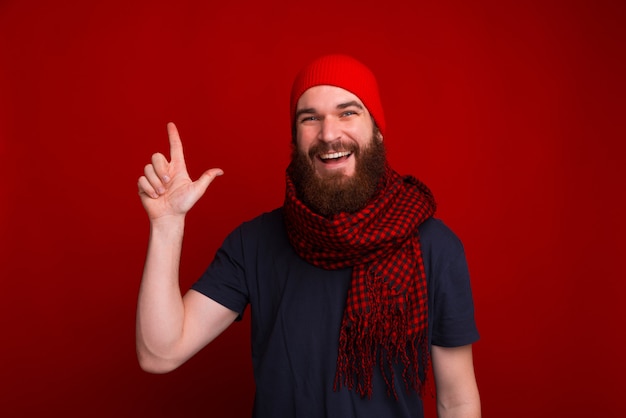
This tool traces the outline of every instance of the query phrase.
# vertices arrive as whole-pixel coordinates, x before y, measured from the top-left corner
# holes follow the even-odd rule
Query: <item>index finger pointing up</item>
[[[173,122],[168,122],[167,127],[170,145],[170,155],[171,161],[183,161],[184,163],[184,158],[182,142],[179,135],[177,128]]]

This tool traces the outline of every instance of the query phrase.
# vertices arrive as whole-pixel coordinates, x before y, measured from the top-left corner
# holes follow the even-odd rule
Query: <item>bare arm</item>
[[[472,345],[457,347],[442,347],[432,345],[432,359],[436,385],[438,417],[443,418],[481,418],[480,399],[474,372],[472,350]]]
[[[176,127],[171,122],[168,126],[171,158],[170,162],[161,154],[154,154],[151,163],[145,167],[144,174],[138,181],[139,194],[150,221],[150,240],[138,300],[136,326],[136,345],[138,358],[142,368],[150,372],[161,373],[173,370],[211,341],[233,322],[238,314],[192,290],[182,297],[179,285],[179,267],[183,236],[185,215],[204,193],[215,177],[223,173],[220,169],[207,170],[196,182],[191,181],[187,172],[181,142]]]

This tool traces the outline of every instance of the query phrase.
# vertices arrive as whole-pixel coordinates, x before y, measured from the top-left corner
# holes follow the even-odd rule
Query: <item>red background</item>
[[[188,217],[180,284],[186,289],[202,272],[225,235],[240,222],[282,204],[284,171],[289,155],[288,93],[295,71],[320,53],[347,52],[366,62],[378,74],[388,125],[386,140],[391,161],[399,172],[415,174],[431,187],[439,201],[439,215],[464,241],[472,277],[481,341],[474,346],[477,374],[485,417],[623,416],[625,299],[624,192],[625,5],[622,1],[326,2],[299,3],[182,1],[0,1],[0,226],[1,416],[248,416],[253,396],[247,320],[233,327],[188,363],[166,376],[140,372],[134,352],[134,311],[148,235],[148,223],[136,193],[136,181],[154,151],[168,152],[165,122],[175,121],[179,127],[193,178],[214,165],[226,171]]]

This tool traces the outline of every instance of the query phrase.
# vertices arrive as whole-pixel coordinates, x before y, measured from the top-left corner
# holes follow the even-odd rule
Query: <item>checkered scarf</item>
[[[327,218],[315,214],[297,198],[295,188],[288,173],[284,210],[288,236],[297,254],[311,264],[326,269],[354,268],[340,331],[338,356],[334,390],[344,385],[363,396],[372,397],[373,366],[378,364],[386,382],[388,395],[398,398],[394,383],[394,364],[400,361],[403,366],[402,376],[407,389],[422,390],[429,364],[427,333],[428,315],[427,285],[417,227],[434,213],[436,206],[431,192],[423,183],[411,176],[403,177],[387,166],[374,198],[360,212],[352,214],[343,213]]]

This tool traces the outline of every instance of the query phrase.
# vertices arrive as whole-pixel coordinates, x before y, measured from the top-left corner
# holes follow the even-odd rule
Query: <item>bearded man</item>
[[[194,182],[188,176],[176,127],[168,125],[172,160],[156,153],[139,181],[139,194],[150,219],[151,235],[137,309],[137,349],[140,365],[147,371],[161,373],[178,367],[243,315],[248,306],[252,316],[252,351],[256,390],[253,417],[423,417],[422,396],[432,365],[439,417],[480,417],[480,402],[473,367],[471,344],[478,340],[468,273],[462,244],[450,229],[433,216],[436,204],[430,190],[414,176],[401,176],[390,167],[384,151],[385,120],[375,77],[364,64],[346,55],[327,55],[312,62],[296,76],[290,97],[294,153],[286,174],[285,205],[242,224],[229,235],[204,274],[182,298],[178,286],[178,271],[185,215],[221,171],[212,168]]]

